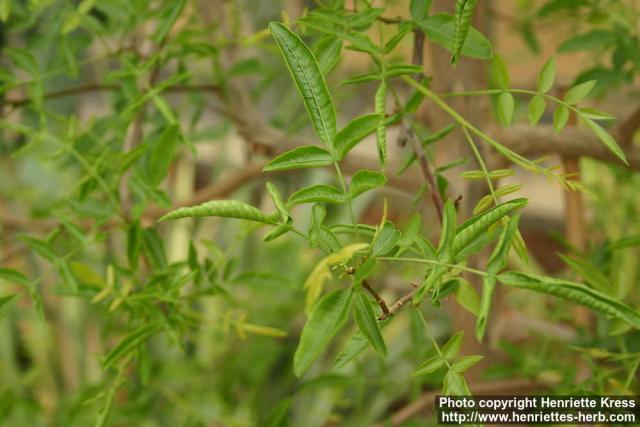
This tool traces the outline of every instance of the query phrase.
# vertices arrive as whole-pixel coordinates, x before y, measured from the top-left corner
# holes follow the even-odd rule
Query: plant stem
[[[391,314],[389,308],[386,303],[386,302],[371,286],[368,282],[367,280],[363,280],[362,283],[362,287],[370,293],[374,298],[379,305],[382,311],[383,315],[384,316],[388,316]]]
[[[416,310],[421,320],[424,325],[426,330],[429,335],[433,345],[436,351],[447,367],[450,371],[451,366],[446,358],[442,352],[441,349],[437,343],[423,314],[419,307],[415,307]]]
[[[501,144],[490,136],[481,131],[469,122],[456,111],[441,99],[441,97],[423,85],[404,75],[403,80],[415,88],[453,118],[458,124],[465,127],[485,141],[501,154],[510,160],[526,169],[542,173],[546,176],[554,178],[564,184],[565,180],[561,177],[552,173]],[[485,92],[481,94],[494,93],[492,89],[488,91],[475,91],[478,92]],[[532,91],[527,91],[527,93],[537,93]]]
[[[469,144],[483,172],[491,195],[496,205],[499,203],[495,194],[492,181],[485,163],[481,156],[477,147],[472,137],[469,133],[467,128],[463,126],[462,129]]]
[[[389,261],[410,262],[444,266],[457,269],[484,277],[490,276],[485,272],[477,269],[471,268],[449,263],[441,262],[441,261],[419,258],[390,257],[375,257],[379,260],[384,261]]]
[[[342,173],[339,165],[337,161],[333,162],[337,175],[338,179],[347,200],[347,204],[349,211],[350,217],[353,225],[356,230],[356,234],[359,235],[359,231],[357,229],[357,224],[350,196],[349,196],[346,184]]]

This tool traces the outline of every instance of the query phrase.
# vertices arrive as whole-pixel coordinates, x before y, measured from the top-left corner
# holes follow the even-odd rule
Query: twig
[[[384,316],[388,317],[390,314],[390,310],[385,301],[370,285],[367,280],[363,280],[362,285],[362,287],[368,291],[374,298],[379,305],[382,311],[382,316]]]
[[[50,92],[43,94],[43,99],[53,99],[76,95],[89,94],[89,93],[115,91],[120,90],[121,86],[113,84],[88,84]],[[168,87],[163,91],[168,92],[219,92],[220,88],[215,85],[201,84],[195,85],[181,85]],[[33,102],[33,98],[19,98],[17,99],[5,99],[0,101],[0,105],[8,105],[15,108],[29,104]]]
[[[388,313],[384,314],[379,317],[379,320],[383,320],[393,315],[408,302],[410,301],[419,288],[417,284],[411,283],[413,289],[408,293],[403,296],[398,300],[388,309]]]
[[[412,150],[417,158],[423,176],[427,183],[431,199],[432,199],[439,219],[442,224],[444,204],[437,187],[436,182],[423,149],[416,137],[410,126],[405,125],[406,138],[409,142]],[[421,67],[423,66],[424,45],[425,35],[421,29],[414,30],[414,43],[412,57],[412,63]],[[414,77],[419,81],[421,80],[423,73],[421,72]]]

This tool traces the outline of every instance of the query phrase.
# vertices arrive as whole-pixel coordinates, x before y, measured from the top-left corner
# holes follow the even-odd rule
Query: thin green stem
[[[339,165],[337,161],[333,162],[337,175],[339,181],[346,198],[350,216],[352,223],[358,234],[357,228],[357,224],[350,196],[349,196],[346,184],[341,170]]]
[[[440,98],[445,98],[463,96],[479,96],[496,95],[505,92],[509,92],[513,94],[525,94],[534,96],[538,95],[543,97],[546,99],[565,106],[576,113],[580,113],[578,108],[570,104],[568,104],[561,99],[555,96],[549,94],[527,89],[519,89],[510,88],[506,89],[492,89],[468,91],[453,92],[447,93],[439,94]]]
[[[485,163],[472,137],[469,133],[467,128],[463,126],[462,129],[469,144],[482,170],[490,192],[495,204],[497,205],[498,201],[494,190],[492,181]]]
[[[480,130],[468,121],[444,101],[440,96],[421,84],[409,77],[403,76],[403,80],[412,86],[449,115],[460,125],[465,127],[490,145],[497,151],[513,162],[526,169],[541,173],[549,177],[554,178],[564,185],[566,181],[561,177],[540,166],[501,144],[493,138]],[[494,90],[478,91],[467,92],[470,94],[485,95],[493,93],[498,93]],[[519,92],[520,93],[530,93],[537,94],[537,92],[531,91]],[[460,94],[465,94],[465,92],[460,92]],[[551,97],[552,98],[557,100],[557,98]]]
[[[390,261],[409,262],[443,266],[457,269],[484,277],[490,276],[486,272],[476,269],[455,264],[447,263],[441,261],[419,258],[393,257],[377,257],[375,258],[381,261]]]
[[[436,351],[447,367],[450,371],[451,366],[436,341],[427,322],[425,317],[419,307],[414,307],[416,310],[421,320],[424,325],[426,330],[430,337],[432,343]]]

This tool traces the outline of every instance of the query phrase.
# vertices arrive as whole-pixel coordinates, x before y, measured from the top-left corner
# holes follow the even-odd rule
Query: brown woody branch
[[[382,311],[382,316],[386,316],[390,315],[390,310],[387,305],[385,300],[374,290],[368,282],[367,280],[363,280],[362,285],[362,287],[370,293],[374,298],[380,307]]]
[[[379,320],[383,320],[394,315],[397,311],[401,309],[406,303],[410,301],[419,288],[416,284],[412,283],[413,290],[404,295],[398,300],[388,309],[388,313],[383,313],[379,318]]]
[[[607,162],[621,164],[620,160],[589,130],[582,128],[567,128],[559,134],[555,133],[551,126],[540,126],[533,128],[526,125],[516,125],[507,130],[500,130],[493,133],[494,138],[502,144],[524,156],[538,156],[550,154],[558,154],[562,156],[578,157],[584,156]],[[632,132],[623,135],[620,128],[616,128],[612,133],[614,137],[618,139],[622,147],[628,147],[625,151],[630,168],[640,172],[640,149],[631,147]],[[622,129],[628,132],[633,126],[625,121]]]

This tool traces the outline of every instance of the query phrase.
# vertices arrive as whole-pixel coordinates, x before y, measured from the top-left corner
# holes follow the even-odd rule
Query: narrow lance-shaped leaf
[[[378,114],[371,114],[356,118],[350,122],[341,130],[337,134],[335,138],[334,149],[336,160],[340,161],[345,157],[347,153],[366,137],[377,129],[380,122],[383,118],[383,116]]]
[[[513,96],[510,92],[505,91],[500,94],[497,101],[497,115],[500,122],[503,127],[509,127],[512,121],[515,107],[515,102]]]
[[[161,326],[157,324],[150,325],[145,325],[123,338],[105,357],[103,364],[104,368],[107,369],[123,357],[135,350],[138,346],[154,334],[161,330]]]
[[[386,131],[384,120],[382,118],[379,122],[376,132],[376,138],[380,164],[385,165],[387,154]],[[383,117],[385,116],[386,108],[386,97],[387,85],[384,79],[380,84],[375,95],[375,113]]]
[[[605,146],[610,150],[621,160],[628,165],[628,160],[627,162],[626,156],[621,148],[612,136],[604,129],[600,125],[596,123],[592,120],[582,116],[582,118],[587,125],[596,135]]]
[[[455,31],[453,41],[453,54],[451,60],[451,64],[457,64],[470,28],[474,11],[477,1],[475,0],[456,0],[455,27]]]
[[[569,109],[564,105],[558,105],[554,111],[553,120],[553,128],[555,133],[559,133],[563,130],[567,123],[569,119],[570,113]]]
[[[590,80],[572,87],[564,96],[564,100],[567,104],[571,105],[576,104],[584,99],[591,91],[596,84],[596,80]]]
[[[488,229],[492,225],[503,217],[514,211],[523,207],[527,204],[527,199],[519,198],[501,204],[481,214],[474,216],[461,225],[456,232],[456,236],[452,246],[452,254],[454,255],[462,250],[476,238]]]
[[[329,255],[319,262],[306,280],[303,287],[307,293],[305,303],[305,309],[307,313],[310,313],[316,301],[322,292],[323,287],[326,280],[331,277],[330,268],[334,265],[347,262],[358,252],[368,249],[369,245],[364,243],[355,243],[344,247]],[[319,236],[322,230],[326,228],[319,227]]]
[[[291,206],[304,203],[311,203],[318,202],[339,204],[346,201],[346,197],[343,191],[333,186],[320,184],[303,188],[294,193],[288,200],[287,205]]]
[[[345,366],[361,354],[369,347],[369,343],[360,330],[357,330],[345,344],[339,352],[334,361],[334,368],[339,369]],[[392,317],[387,317],[387,318],[379,322],[379,326],[382,330],[391,321]]]
[[[267,172],[285,170],[327,166],[332,164],[332,158],[329,152],[317,146],[302,146],[283,153],[272,160],[263,168],[263,172]]]
[[[456,232],[456,226],[457,218],[455,206],[452,200],[448,199],[444,207],[443,223],[441,229],[439,244],[437,249],[441,259],[447,259],[450,253],[451,245],[453,244]]]
[[[601,312],[628,323],[632,326],[640,329],[640,313],[636,310],[630,307],[621,301],[603,294],[585,285],[565,280],[556,279],[538,275],[515,272],[506,272],[497,276],[498,280],[505,285],[519,288],[528,289],[538,292],[552,295],[572,301]]]
[[[266,188],[267,192],[271,195],[273,201],[276,208],[280,213],[282,217],[283,222],[287,222],[291,217],[291,216],[284,202],[280,193],[275,185],[270,182],[266,182]]]
[[[543,96],[539,95],[535,95],[531,100],[529,104],[528,111],[528,118],[531,126],[535,126],[537,124],[544,113],[546,106],[546,104]]]
[[[545,64],[541,70],[538,76],[537,81],[537,88],[539,92],[545,93],[549,91],[553,86],[554,81],[555,77],[555,57],[551,57]]]
[[[0,319],[1,319],[4,312],[5,311],[10,307],[16,298],[18,294],[10,294],[12,295],[8,295],[0,296]]]
[[[383,338],[380,332],[380,328],[374,312],[368,300],[362,293],[358,292],[355,297],[354,316],[355,321],[359,329],[371,345],[381,357],[386,357],[387,349]]]
[[[276,224],[275,219],[269,217],[256,208],[242,202],[233,200],[217,200],[204,203],[196,206],[179,208],[163,216],[160,221],[192,217],[226,217],[242,219],[270,224]]]
[[[487,275],[484,279],[480,307],[480,311],[476,323],[475,331],[477,340],[482,342],[491,308],[492,299],[495,287],[496,278],[495,275],[506,265],[506,258],[513,239],[517,231],[517,227],[519,220],[519,216],[515,215],[510,218],[499,239],[490,257],[487,268]]]
[[[322,297],[314,307],[310,317],[302,330],[300,341],[294,356],[294,374],[299,377],[310,367],[313,362],[326,347],[339,330],[343,327],[347,320],[352,293],[351,287],[350,289],[337,290],[329,293]]]
[[[447,49],[453,52],[455,29],[455,18],[448,14],[435,14],[417,22],[418,26],[423,29],[430,40],[441,45]],[[493,55],[493,48],[490,41],[477,30],[470,26],[460,53],[462,55],[482,59],[490,59]]]
[[[387,179],[385,175],[379,172],[367,170],[360,170],[354,174],[351,180],[348,193],[351,199],[353,199],[369,190],[385,185]]]
[[[328,146],[332,146],[336,131],[336,117],[335,110],[325,79],[313,54],[299,36],[288,29],[281,23],[273,22],[269,24],[270,30],[280,49],[310,117],[313,126],[320,139]]]

